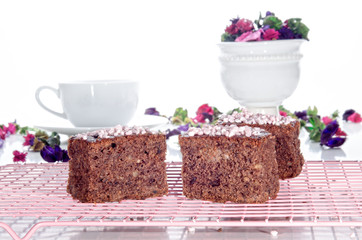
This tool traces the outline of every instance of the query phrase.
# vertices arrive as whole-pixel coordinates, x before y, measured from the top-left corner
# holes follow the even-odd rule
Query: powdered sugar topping
[[[149,130],[148,128],[137,126],[133,126],[133,127],[117,125],[116,127],[110,128],[102,129],[95,131],[79,134],[75,135],[75,138],[80,138],[86,140],[92,140],[106,138],[111,138],[121,136],[133,135],[146,134],[156,134],[157,132]]]
[[[224,136],[231,137],[236,136],[257,137],[264,136],[269,134],[268,132],[262,129],[256,127],[256,128],[251,127],[247,126],[243,126],[239,127],[235,125],[212,125],[204,124],[201,128],[191,127],[189,129],[185,134],[187,136],[199,136],[203,135],[214,136]]]
[[[219,119],[219,123],[223,124],[224,123],[239,124],[237,123],[253,124],[257,124],[261,125],[268,124],[279,125],[284,124],[286,125],[292,122],[296,121],[296,120],[289,116],[286,117],[282,116],[277,116],[268,114],[254,113],[249,112],[245,109],[243,109],[242,112],[235,112],[230,115],[226,115],[226,114],[221,115]]]

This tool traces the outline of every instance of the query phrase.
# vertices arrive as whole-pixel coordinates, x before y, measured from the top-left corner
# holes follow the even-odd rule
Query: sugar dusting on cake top
[[[191,127],[188,130],[185,134],[185,136],[200,136],[204,135],[211,136],[224,136],[231,137],[236,136],[255,137],[259,137],[268,135],[271,134],[261,128],[255,127],[243,126],[239,127],[236,125],[212,125],[204,124],[201,128]]]
[[[103,129],[98,130],[79,134],[75,135],[74,137],[78,139],[82,139],[86,140],[93,141],[97,139],[110,138],[121,136],[133,135],[146,134],[153,134],[157,133],[157,132],[149,130],[148,128],[137,126],[133,126],[133,127],[117,125],[116,127]]]
[[[246,109],[243,109],[242,112],[234,112],[230,115],[228,115],[224,114],[220,116],[219,121],[220,124],[225,123],[233,123],[237,124],[239,123],[264,125],[265,124],[282,125],[282,124],[286,125],[292,122],[295,122],[296,120],[289,116],[283,117],[285,116],[277,116],[269,114],[265,114],[248,112]]]

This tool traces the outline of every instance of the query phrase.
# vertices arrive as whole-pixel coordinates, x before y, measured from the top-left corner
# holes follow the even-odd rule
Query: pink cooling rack
[[[238,204],[228,203],[222,204],[196,200],[189,200],[182,195],[182,183],[180,173],[181,167],[180,163],[170,163],[167,168],[169,188],[169,193],[166,197],[143,200],[127,200],[119,203],[89,204],[80,203],[74,200],[66,192],[68,169],[68,164],[42,164],[8,165],[0,167],[0,226],[6,230],[14,239],[29,239],[40,227],[65,226],[185,226],[192,227],[211,226],[216,227],[233,226],[237,227],[254,226],[266,227],[287,226],[362,226],[362,161],[310,161],[305,164],[302,174],[294,179],[281,181],[281,188],[277,198],[264,204]],[[23,217],[30,217],[35,218],[34,223],[21,238],[5,220],[14,219]]]

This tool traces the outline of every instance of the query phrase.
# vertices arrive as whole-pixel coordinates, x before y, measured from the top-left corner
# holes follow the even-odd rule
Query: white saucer
[[[53,126],[41,125],[33,126],[36,128],[52,132],[56,132],[60,134],[68,135],[68,136],[86,132],[93,131],[101,129],[106,129],[110,127],[75,127],[71,126],[68,122],[61,127]],[[144,115],[135,118],[128,124],[126,125],[131,126],[140,126],[150,128],[154,128],[168,123],[168,119],[161,117],[148,115]]]
[[[36,126],[34,127],[40,129],[45,130],[51,132],[56,132],[60,134],[68,135],[68,136],[86,132],[93,131],[100,129],[104,129],[104,127],[61,127],[43,126]]]

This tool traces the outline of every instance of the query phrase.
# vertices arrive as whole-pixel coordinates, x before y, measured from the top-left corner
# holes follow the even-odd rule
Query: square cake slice
[[[245,126],[258,127],[264,129],[272,134],[276,137],[276,158],[278,163],[279,179],[285,179],[297,177],[301,173],[304,163],[304,158],[301,152],[300,147],[299,133],[300,131],[300,122],[290,117],[277,116],[266,114],[254,113],[248,112],[245,108],[240,112],[235,112],[230,115],[224,115],[220,116],[219,124],[226,125],[235,124],[239,126]]]
[[[67,190],[74,198],[82,202],[90,202],[94,203],[109,202],[115,202],[127,199],[144,199],[152,197],[160,197],[168,193],[167,177],[166,172],[166,138],[164,134],[152,132],[146,128],[117,126],[118,127],[83,134],[79,134],[70,138],[68,144],[68,152],[70,157],[69,166],[69,176]]]
[[[182,158],[182,168],[183,194],[187,197],[192,199],[209,200],[215,202],[225,202],[229,201],[237,203],[263,203],[271,199],[276,198],[279,190],[279,181],[275,150],[275,137],[266,131],[259,128],[252,128],[248,126],[239,127],[235,125],[227,126],[218,125],[218,126],[205,125],[201,128],[191,128],[183,135],[179,137],[179,143],[181,148]]]

